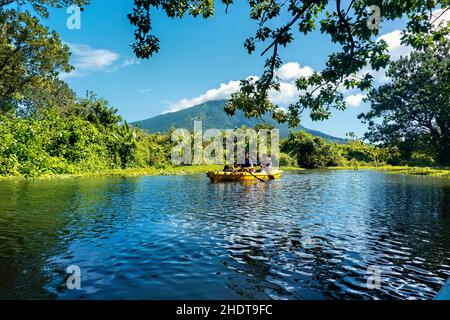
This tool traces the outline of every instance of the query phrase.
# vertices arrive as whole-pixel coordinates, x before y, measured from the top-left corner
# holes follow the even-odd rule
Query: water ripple
[[[202,175],[178,177],[118,178],[97,178],[50,182],[5,182],[0,185],[0,194],[9,200],[0,203],[0,298],[39,298],[106,299],[124,298],[157,299],[432,299],[450,274],[450,184],[447,180],[424,177],[413,177],[360,171],[288,173],[282,180],[269,183],[211,183]],[[66,288],[66,266],[78,264],[82,271],[82,291],[71,291]],[[369,282],[372,268],[379,270],[380,286],[372,289]]]

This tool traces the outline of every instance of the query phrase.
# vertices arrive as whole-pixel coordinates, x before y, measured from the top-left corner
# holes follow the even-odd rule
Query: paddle
[[[257,179],[262,182],[268,183],[270,181],[266,180],[262,179],[253,174],[251,171],[245,171],[247,172],[251,174],[251,175]],[[275,177],[272,175],[268,175],[269,179],[270,180],[275,180]]]
[[[254,177],[260,181],[263,182],[267,183],[268,181],[265,180],[260,178],[255,175],[250,171],[246,171],[249,173]]]

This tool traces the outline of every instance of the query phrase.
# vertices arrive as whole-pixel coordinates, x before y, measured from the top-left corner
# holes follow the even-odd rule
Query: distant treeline
[[[80,99],[76,107],[70,113],[62,114],[54,110],[47,110],[37,115],[26,117],[7,115],[0,116],[0,174],[4,176],[33,177],[49,175],[95,173],[113,169],[158,167],[162,168],[171,166],[171,151],[175,144],[171,140],[171,134],[149,133],[138,128],[131,127],[116,115],[116,111],[108,106],[106,101],[92,96],[88,99]],[[306,168],[316,168],[338,166],[353,166],[368,165],[377,166],[387,164],[405,164],[396,148],[383,148],[366,144],[358,140],[352,140],[345,144],[336,144],[302,131],[291,133],[289,137],[281,141],[280,166],[298,166]],[[431,159],[418,154],[413,165],[430,164]]]

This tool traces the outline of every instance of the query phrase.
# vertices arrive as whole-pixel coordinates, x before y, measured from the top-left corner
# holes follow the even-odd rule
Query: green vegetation
[[[70,49],[61,43],[59,37],[55,32],[51,32],[45,27],[41,25],[36,17],[32,17],[28,12],[18,13],[14,10],[0,11],[0,80],[0,113],[16,112],[23,114],[37,112],[44,108],[58,108],[73,101],[75,95],[57,76],[62,72],[70,72],[73,68],[69,63]]]
[[[398,166],[392,166],[388,165],[378,166],[372,166],[364,165],[362,166],[343,166],[328,168],[326,169],[335,170],[373,170],[380,171],[393,174],[405,174],[410,175],[429,176],[446,178],[450,178],[450,167],[435,168],[437,167],[420,167]]]
[[[383,148],[363,143],[361,140],[350,140],[345,144],[336,144],[302,131],[292,132],[288,138],[282,141],[281,146],[282,153],[287,155],[294,159],[299,166],[310,169],[343,166],[349,166],[353,167],[360,166],[378,166],[393,163],[399,155],[395,149]],[[291,163],[287,165],[292,165],[292,161]]]
[[[372,90],[369,95],[368,99],[371,103],[371,110],[359,116],[369,123],[369,131],[365,137],[372,142],[381,143],[386,146],[396,146],[404,159],[416,160],[417,164],[431,165],[436,164],[445,165],[450,164],[450,47],[450,40],[437,42],[435,47],[420,51],[415,51],[409,56],[392,63],[387,73],[390,82]]]
[[[26,12],[0,9],[0,166],[0,176],[33,177],[53,175],[75,175],[130,168],[165,167],[169,162],[168,157],[172,144],[167,136],[149,134],[136,128],[132,128],[117,115],[117,110],[109,106],[106,100],[97,98],[92,92],[84,98],[77,97],[59,77],[62,72],[70,72],[73,68],[69,63],[70,52],[67,46],[62,43],[58,35],[39,23],[39,19]],[[56,1],[49,1],[45,4],[57,5]]]
[[[0,7],[0,176],[33,178],[40,177],[93,175],[101,174],[124,175],[181,174],[221,169],[216,166],[172,167],[170,157],[173,145],[169,133],[150,133],[142,128],[128,125],[106,101],[90,93],[85,97],[78,97],[58,76],[73,69],[69,62],[70,51],[55,32],[51,32],[29,13],[1,9],[6,0]],[[440,176],[449,177],[448,169],[430,166],[446,165],[449,161],[450,139],[449,40],[436,34],[432,41],[407,57],[391,64],[388,74],[390,81],[384,85],[370,91],[368,99],[371,103],[371,110],[360,117],[370,125],[366,138],[378,145],[368,144],[353,137],[345,143],[341,143],[295,129],[281,143],[280,165],[287,168],[378,168],[389,172]],[[251,112],[246,108],[256,102],[260,93],[251,89],[252,83],[243,88],[251,97],[235,96],[231,103],[242,102],[240,117],[229,119],[223,112],[211,120],[206,112],[206,121],[218,128],[220,118],[225,122],[222,129],[241,127],[243,116],[262,115],[263,121],[266,113]],[[182,118],[192,124],[196,116],[188,117],[185,112],[202,112],[210,107],[206,104],[182,113],[169,115],[175,121]],[[59,1],[30,0],[37,10],[45,13],[47,6],[57,6]],[[262,125],[256,120],[248,120],[247,125],[256,129],[276,125],[274,121]],[[330,97],[316,105],[316,118],[320,120],[323,106],[336,98]],[[322,74],[313,76],[318,85],[331,79]],[[382,54],[372,47],[354,54]],[[291,42],[274,37],[275,45]],[[336,20],[329,18],[323,27],[329,28]],[[225,101],[210,103],[216,108],[224,105]],[[381,57],[377,55],[371,63],[379,64]],[[421,4],[415,2],[410,6],[421,10]],[[153,126],[147,121],[139,123],[144,127]],[[349,39],[336,39],[341,45]],[[87,2],[73,0],[64,4]],[[351,57],[342,55],[343,62]],[[304,86],[303,81],[298,80],[298,86]],[[391,165],[403,165],[396,169]],[[420,166],[424,168],[412,168],[408,166]],[[264,7],[261,12],[267,12],[268,8]],[[334,30],[341,35],[343,30]]]
[[[169,134],[150,134],[138,128],[131,128],[116,115],[115,110],[110,108],[104,100],[91,95],[89,99],[79,99],[77,106],[70,115],[63,116],[52,110],[41,113],[39,117],[23,118],[9,115],[0,117],[0,177],[11,177],[41,178],[107,175],[120,176],[155,175],[169,175],[195,173],[220,170],[222,166],[213,165],[189,166],[171,166],[170,161],[170,153],[173,146]],[[374,169],[395,173],[428,175],[450,177],[450,170],[433,168],[392,167],[390,163],[397,161],[399,153],[394,150],[369,145],[357,140],[350,141],[346,144],[333,143],[305,132],[292,132],[290,136],[282,141],[282,152],[280,156],[280,166],[286,170],[305,168]]]
[[[46,110],[37,115],[25,118],[9,115],[0,116],[0,175],[6,175],[32,177],[55,174],[78,174],[92,172],[100,172],[113,169],[140,168],[151,166],[161,167],[167,164],[171,146],[168,137],[149,134],[137,129],[132,129],[115,114],[115,110],[108,108],[106,101],[92,97],[88,99],[81,99],[74,107],[70,114],[61,115],[53,110]]]
[[[144,176],[161,176],[184,175],[201,173],[205,173],[211,171],[220,171],[224,167],[220,165],[200,165],[198,166],[178,166],[156,167],[135,168],[119,169],[107,169],[100,171],[81,171],[77,173],[65,174],[60,174],[56,175],[52,174],[46,174],[34,177],[12,176],[0,176],[0,180],[17,179],[25,179],[42,180],[55,179],[78,178],[85,177],[108,176],[133,177]],[[291,167],[286,170],[302,170],[299,168]]]

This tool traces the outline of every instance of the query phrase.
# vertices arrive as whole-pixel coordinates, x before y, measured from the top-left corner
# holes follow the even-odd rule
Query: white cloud
[[[313,73],[313,69],[308,66],[302,67],[296,62],[291,62],[283,65],[279,69],[276,74],[281,80],[286,81],[290,81],[295,80],[300,77],[308,77],[312,75]]]
[[[105,49],[96,49],[84,44],[79,44],[65,43],[68,45],[71,52],[71,63],[75,68],[75,70],[69,73],[64,73],[59,76],[62,79],[88,76],[97,71],[110,72],[114,72],[127,67],[140,64],[142,62],[138,59],[132,58],[126,58],[122,59],[118,53]]]
[[[401,43],[402,31],[398,30],[394,30],[394,31],[384,34],[378,37],[377,41],[384,40],[388,45],[388,50],[392,61],[398,60],[401,57],[405,57],[409,55],[413,50],[411,47]],[[440,24],[450,22],[450,11],[445,11],[440,9],[433,12],[431,20],[434,28],[439,27]],[[368,72],[374,77],[375,81],[381,83],[387,80],[385,73],[386,69],[382,69],[378,71],[371,70],[370,68],[364,68],[361,72],[362,75]]]
[[[409,55],[411,53],[412,49],[412,48],[408,46],[401,43],[402,32],[399,30],[395,30],[391,32],[383,35],[378,38],[377,41],[383,40],[388,44],[388,48],[390,56],[391,56],[391,60],[398,60],[400,57]]]
[[[142,62],[140,60],[136,59],[127,59],[123,61],[122,66],[125,67],[133,65],[138,65]]]
[[[276,74],[280,79],[280,91],[271,90],[269,93],[269,97],[272,102],[281,106],[284,107],[296,101],[299,93],[295,85],[295,80],[301,76],[308,77],[313,73],[313,69],[307,66],[301,67],[297,62],[291,62],[283,65],[277,70]],[[177,102],[172,104],[164,113],[174,112],[210,101],[224,99],[230,99],[231,95],[240,89],[240,81],[233,80],[226,83],[222,83],[219,87],[211,89],[197,97],[190,99],[182,99]],[[259,77],[251,76],[246,79],[252,78],[256,80]]]
[[[286,106],[296,101],[300,93],[294,83],[288,82],[280,82],[280,91],[276,91],[272,90],[269,93],[269,98],[272,102],[272,103],[283,106]]]
[[[72,62],[76,69],[91,70],[103,70],[112,65],[120,58],[120,55],[114,52],[104,49],[95,49],[87,45],[83,44],[68,44],[68,45],[72,54]]]
[[[363,94],[356,94],[354,95],[350,95],[345,98],[345,101],[346,105],[353,107],[359,107],[363,101],[363,100],[366,96]]]
[[[188,108],[210,101],[225,99],[230,99],[232,94],[240,90],[240,81],[236,81],[232,80],[227,83],[222,83],[219,87],[208,90],[207,92],[197,97],[190,99],[182,99],[170,106],[170,108],[162,113],[167,113],[179,111]],[[274,103],[282,106],[286,106],[291,103],[295,102],[299,94],[299,92],[293,82],[282,82],[280,84],[280,91],[271,90],[269,93],[269,99]],[[253,76],[248,78],[258,79],[254,76]]]
[[[175,112],[184,109],[189,108],[196,105],[215,100],[228,99],[230,98],[232,93],[234,93],[239,90],[240,86],[240,81],[228,81],[230,82],[221,84],[218,88],[210,89],[205,93],[199,96],[192,99],[184,99],[180,100],[174,104],[167,110],[163,113]]]
[[[111,67],[106,69],[107,72],[114,72],[127,67],[135,65],[139,65],[141,62],[140,60],[136,59],[131,59],[129,58],[117,63]]]

